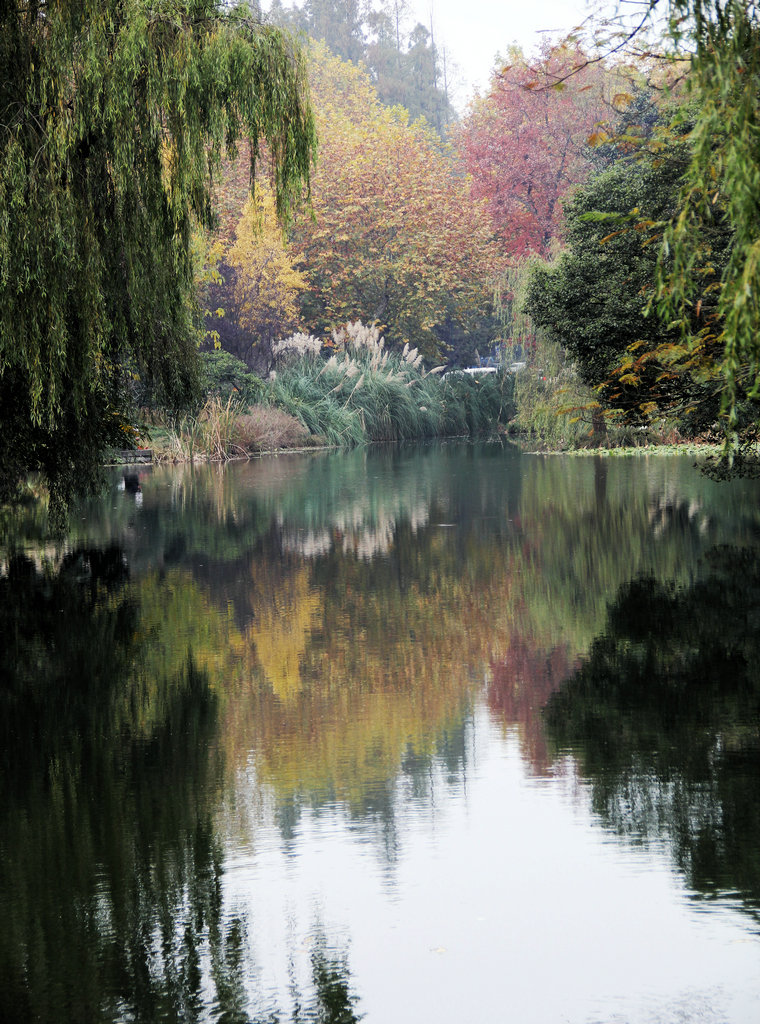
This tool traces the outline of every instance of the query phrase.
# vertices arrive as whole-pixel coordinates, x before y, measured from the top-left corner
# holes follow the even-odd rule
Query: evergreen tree
[[[679,332],[647,309],[655,293],[663,229],[677,214],[682,177],[692,155],[687,133],[676,135],[662,127],[634,158],[619,158],[581,187],[566,206],[567,248],[553,264],[536,264],[527,295],[526,310],[551,339],[565,346],[576,362],[583,381],[596,389],[599,401],[616,414],[636,423],[665,416],[690,436],[715,425],[719,414],[722,382],[716,371],[718,355],[714,343],[698,349],[682,344]],[[692,311],[692,330],[696,333],[701,323],[716,320],[716,283],[728,258],[734,236],[725,221],[718,218],[711,231],[702,231],[700,252],[702,289],[697,307]]]
[[[303,9],[309,33],[314,39],[324,41],[335,54],[353,62],[361,60],[364,53],[363,23],[364,19],[363,4],[358,0],[307,0]]]
[[[366,64],[381,102],[389,106],[400,105],[406,108],[412,120],[422,116],[440,132],[456,119],[439,66],[439,56],[431,32],[419,22],[408,30],[409,14],[407,0],[388,0],[378,8],[356,0],[308,0],[302,8],[283,6],[282,0],[275,0],[268,15],[273,24],[295,29],[318,41],[324,41],[333,53],[353,62]]]

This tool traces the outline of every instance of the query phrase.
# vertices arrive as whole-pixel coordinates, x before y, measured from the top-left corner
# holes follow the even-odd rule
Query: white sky
[[[582,0],[411,0],[410,5],[416,19],[429,27],[431,7],[437,48],[446,50],[447,58],[455,67],[455,83],[460,82],[454,96],[457,106],[463,106],[475,89],[483,91],[488,82],[496,54],[505,52],[510,43],[517,42],[528,52],[537,47],[547,30],[554,37],[566,34],[588,17],[591,8]]]
[[[440,52],[445,48],[449,73],[449,89],[451,98],[457,108],[463,110],[475,90],[485,92],[497,53],[505,53],[509,45],[516,41],[527,52],[534,51],[547,31],[553,38],[561,37],[589,18],[592,11],[602,9],[609,15],[617,7],[617,0],[407,0],[409,12],[408,28],[418,21],[429,28],[432,14],[436,45]],[[619,0],[631,16],[644,4],[645,0]],[[303,4],[303,0],[283,0],[286,6]],[[269,8],[269,0],[263,0],[262,5],[265,10]]]

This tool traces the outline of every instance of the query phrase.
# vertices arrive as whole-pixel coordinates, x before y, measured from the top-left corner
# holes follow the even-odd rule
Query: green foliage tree
[[[306,0],[302,13],[307,31],[315,40],[324,40],[333,52],[348,60],[355,62],[361,59],[363,51],[363,35],[364,5],[362,0]]]
[[[664,225],[677,214],[681,179],[690,159],[690,149],[683,136],[658,136],[632,159],[619,159],[606,170],[593,176],[566,207],[568,249],[552,265],[538,264],[534,270],[524,306],[537,325],[545,329],[552,340],[563,344],[577,362],[582,379],[597,390],[608,412],[640,423],[653,416],[670,418],[691,434],[714,424],[719,412],[721,384],[715,378],[713,348],[682,345],[678,331],[666,325],[647,308],[655,293],[658,270],[664,264],[658,247]],[[704,272],[701,283],[704,309],[699,315],[708,314],[710,279],[714,280],[724,263],[733,236],[725,224],[718,224],[700,240]],[[708,260],[713,278],[707,276]]]
[[[724,467],[733,472],[740,468],[758,434],[758,418],[751,405],[760,395],[760,308],[757,297],[760,280],[760,209],[756,201],[760,184],[760,157],[756,143],[760,112],[760,12],[753,0],[649,0],[638,24],[617,33],[617,50],[649,26],[661,36],[664,14],[666,45],[687,68],[684,88],[693,101],[695,119],[691,132],[691,154],[682,183],[677,210],[663,237],[657,285],[657,306],[662,318],[680,328],[683,344],[698,353],[711,348],[714,365],[724,384],[721,409],[725,438]],[[701,237],[722,221],[729,225],[733,235],[730,249],[713,292],[715,314],[699,322],[699,312],[704,296],[705,252]],[[626,23],[624,11],[603,28],[604,34]]]
[[[302,59],[289,37],[254,20],[248,8],[210,0],[67,0],[55,4],[16,0],[0,3],[0,488],[6,498],[26,472],[41,470],[58,500],[93,485],[104,447],[119,443],[130,409],[131,385],[137,375],[149,384],[157,401],[176,408],[189,400],[198,386],[191,233],[194,222],[211,223],[210,187],[224,151],[248,134],[254,159],[265,142],[270,153],[278,214],[285,216],[307,180],[316,141]]]
[[[723,353],[717,360],[726,384],[723,399],[728,461],[732,460],[739,445],[744,397],[760,398],[760,204],[760,152],[756,143],[760,119],[760,10],[751,0],[669,0],[670,32],[676,44],[688,43],[693,53],[687,87],[696,102],[697,117],[692,133],[692,150],[680,197],[679,213],[666,232],[661,260],[659,286],[660,308],[664,316],[677,320],[687,342],[694,348],[713,343]],[[730,225],[733,240],[720,277],[716,318],[694,330],[692,312],[702,296],[703,252],[699,241],[703,232],[714,228],[716,213]]]
[[[390,106],[403,105],[413,121],[422,116],[441,133],[457,116],[449,100],[445,71],[441,66],[441,56],[432,33],[423,24],[411,22],[408,0],[389,0],[376,4],[354,0],[307,0],[302,7],[284,6],[281,0],[274,0],[268,16],[273,23],[297,30],[317,41],[323,41],[333,53],[348,61],[366,66],[381,103]]]

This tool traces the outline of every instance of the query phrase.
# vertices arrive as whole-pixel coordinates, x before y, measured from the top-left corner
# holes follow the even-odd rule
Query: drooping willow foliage
[[[186,404],[196,385],[196,334],[190,234],[194,223],[212,223],[211,188],[222,154],[246,136],[255,160],[264,144],[270,156],[278,214],[285,217],[307,183],[316,140],[301,54],[286,34],[255,22],[247,8],[210,0],[0,0],[0,492],[11,493],[20,477],[31,470],[42,470],[55,494],[64,496],[91,486],[104,447],[119,442],[135,377],[150,386],[157,400],[171,408]]]
[[[758,417],[755,403],[760,394],[760,5],[746,0],[668,0],[671,38],[693,54],[686,86],[696,102],[697,118],[691,133],[691,160],[684,178],[679,214],[665,234],[659,281],[660,312],[669,321],[679,321],[695,346],[716,346],[723,352],[721,368],[725,383],[723,410],[729,462],[740,448],[742,436],[755,438]],[[715,275],[704,240],[712,225],[719,221],[731,228],[732,240],[729,257],[720,275]],[[694,316],[702,320],[701,330],[693,331]],[[666,5],[654,0],[653,8]]]

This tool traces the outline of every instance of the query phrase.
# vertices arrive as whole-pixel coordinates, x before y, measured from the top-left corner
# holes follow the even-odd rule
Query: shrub
[[[650,432],[626,424],[602,409],[596,392],[581,380],[575,364],[569,361],[564,350],[557,344],[540,335],[536,355],[541,367],[530,366],[519,371],[515,378],[515,403],[516,413],[512,427],[540,442],[544,446],[557,450],[567,450],[587,447],[641,444],[650,439]]]
[[[582,383],[572,369],[566,367],[553,374],[532,367],[521,370],[517,375],[515,384],[516,414],[513,426],[518,430],[557,450],[577,448],[589,443],[589,438],[593,432],[592,416],[595,399],[594,393]]]
[[[240,360],[227,351],[217,350],[201,353],[203,372],[203,385],[206,394],[220,399],[224,402],[231,398],[239,399],[243,404],[251,404],[260,400],[266,391],[267,385]]]
[[[258,405],[250,408],[248,412],[237,415],[232,425],[231,440],[232,445],[241,452],[249,453],[287,448],[301,447],[309,443],[310,437],[309,432],[300,421],[283,410],[272,406]]]

